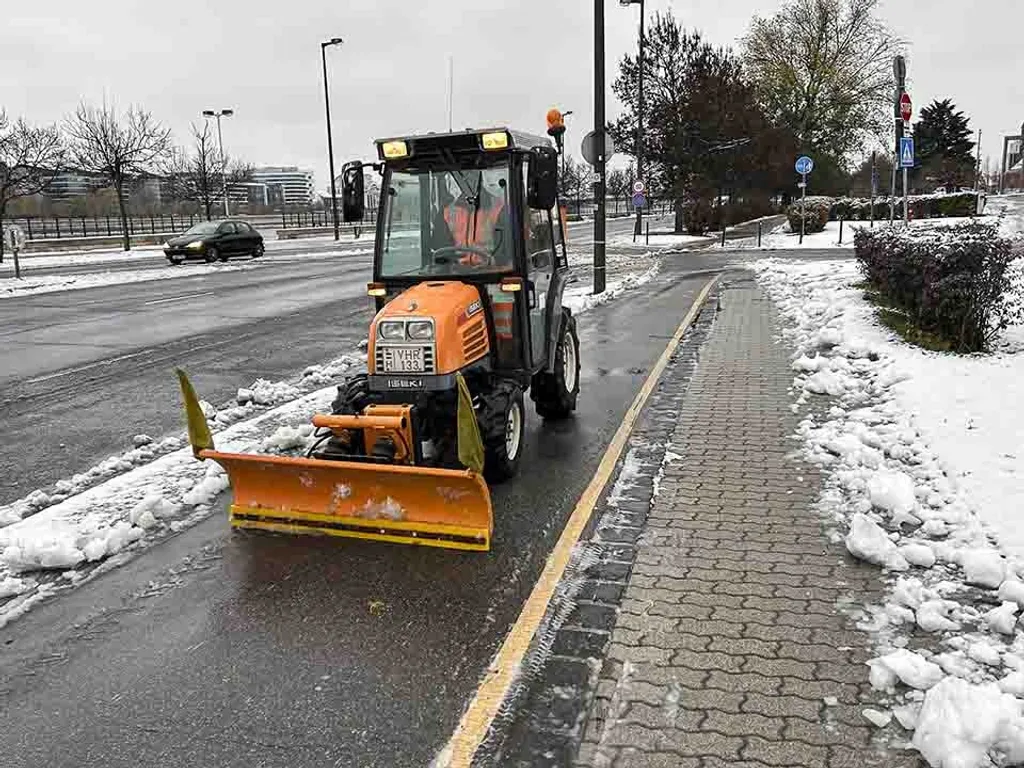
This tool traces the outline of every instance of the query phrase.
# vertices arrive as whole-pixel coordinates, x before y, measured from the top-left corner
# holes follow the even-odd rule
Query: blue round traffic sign
[[[632,202],[633,206],[637,208],[641,208],[645,206],[646,202],[645,196],[641,193],[635,193],[632,197]]]
[[[813,171],[814,165],[813,160],[807,156],[801,156],[796,160],[795,168],[797,173],[803,175],[809,174]]]

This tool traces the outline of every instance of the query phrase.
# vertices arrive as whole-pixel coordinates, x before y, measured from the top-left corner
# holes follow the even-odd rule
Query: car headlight
[[[187,249],[194,250],[201,250],[204,246],[204,241],[199,240],[188,243],[186,246]]]
[[[434,336],[434,330],[433,323],[429,321],[412,321],[408,323],[407,331],[409,339],[414,340],[433,340]]]
[[[383,340],[401,340],[405,338],[405,324],[400,321],[383,321],[378,324],[378,336]]]

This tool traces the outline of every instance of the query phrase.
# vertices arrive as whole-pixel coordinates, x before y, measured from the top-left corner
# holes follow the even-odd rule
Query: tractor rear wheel
[[[579,346],[575,320],[568,309],[563,309],[552,372],[540,371],[533,378],[531,386],[531,396],[534,401],[538,415],[547,420],[565,419],[575,411],[580,387],[579,380],[580,367]]]
[[[522,388],[511,382],[500,382],[485,396],[479,418],[485,451],[484,474],[489,481],[497,483],[509,479],[517,474],[525,440],[525,413]]]

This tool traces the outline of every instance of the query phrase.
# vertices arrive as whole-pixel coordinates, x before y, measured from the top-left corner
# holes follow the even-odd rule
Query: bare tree
[[[138,107],[131,107],[120,117],[111,106],[96,107],[82,103],[66,122],[66,131],[70,139],[71,160],[80,169],[100,174],[116,191],[123,232],[124,250],[130,250],[131,244],[125,197],[125,188],[130,179],[142,173],[151,172],[166,156],[170,148],[170,131],[153,118],[151,114]]]
[[[4,257],[3,229],[3,219],[10,202],[19,198],[29,197],[44,191],[65,165],[65,150],[59,131],[55,126],[33,127],[20,118],[12,122],[4,111],[0,109],[0,264]]]
[[[176,200],[196,202],[201,206],[207,219],[211,219],[213,206],[220,198],[226,181],[228,191],[252,180],[252,167],[225,157],[222,162],[217,146],[216,138],[208,123],[204,122],[201,127],[193,123],[189,126],[193,144],[190,149],[179,148],[171,151],[163,168],[167,183]]]
[[[845,164],[860,150],[870,136],[886,137],[892,126],[893,58],[904,45],[876,15],[878,0],[790,0],[771,18],[755,17],[744,41],[743,63],[756,84],[758,96],[770,118],[778,125],[788,125],[795,133],[803,150],[829,156]]]

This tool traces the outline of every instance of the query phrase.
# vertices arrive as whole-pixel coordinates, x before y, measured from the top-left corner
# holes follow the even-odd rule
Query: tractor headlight
[[[434,330],[433,323],[429,321],[410,321],[407,327],[408,338],[412,340],[425,341],[434,339]]]
[[[405,339],[405,324],[400,321],[383,321],[378,324],[378,335],[380,339],[390,341]]]

